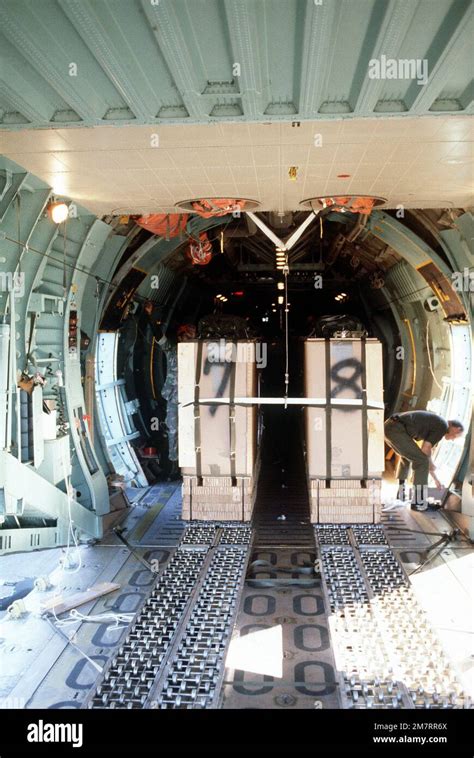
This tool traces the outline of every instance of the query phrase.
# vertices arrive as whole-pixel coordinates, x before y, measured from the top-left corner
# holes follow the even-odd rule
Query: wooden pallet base
[[[193,476],[184,476],[183,484],[182,518],[185,520],[250,521],[252,517],[255,495],[254,479],[250,477],[237,477],[234,481],[229,477],[203,477],[200,484],[198,478]]]
[[[311,523],[380,523],[381,517],[381,479],[362,481],[364,480],[330,480],[310,479],[308,483],[310,496]]]

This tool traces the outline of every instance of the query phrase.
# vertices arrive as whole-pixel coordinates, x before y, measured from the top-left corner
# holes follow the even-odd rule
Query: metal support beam
[[[109,13],[107,29],[103,27],[97,13],[98,8],[87,0],[59,0],[59,4],[99,63],[135,116],[146,121],[156,116],[146,105],[154,100],[153,93],[147,85],[143,72],[138,66],[133,67],[134,60],[132,56],[127,55],[124,46],[124,39],[117,26],[113,13]],[[148,96],[142,96],[144,88],[149,89]]]
[[[18,112],[30,122],[39,122],[50,121],[53,114],[47,101],[41,98],[37,91],[28,80],[21,76],[17,68],[11,65],[7,59],[3,58],[1,62],[2,78],[0,81],[0,97],[4,97],[7,102],[11,104],[12,108]]]
[[[189,50],[189,44],[180,25],[177,11],[173,3],[163,0],[157,4],[152,3],[148,0],[142,0],[143,10],[150,24],[152,32],[157,40],[160,50],[176,84],[190,117],[202,121],[203,115],[200,99],[200,94],[204,87],[205,76],[203,78],[203,84],[200,86],[194,62]]]
[[[227,17],[231,44],[235,63],[240,65],[239,86],[242,96],[242,102],[244,114],[248,119],[256,119],[263,109],[261,101],[262,95],[262,86],[260,78],[260,72],[261,68],[259,58],[260,42],[255,22],[255,14],[258,8],[256,3],[248,3],[244,0],[225,0],[225,9]]]
[[[431,109],[436,99],[458,67],[462,55],[467,50],[472,49],[472,42],[474,34],[473,22],[474,16],[474,6],[470,3],[454,3],[453,12],[458,11],[459,19],[455,30],[451,33],[441,54],[436,55],[435,40],[427,54],[429,69],[429,76],[428,83],[420,88],[414,81],[408,92],[408,98],[412,94],[410,101],[406,103],[412,114],[420,114]]]
[[[306,5],[302,59],[302,67],[299,91],[298,113],[301,117],[315,118],[327,93],[327,88],[330,71],[330,54],[329,46],[334,34],[333,30],[337,27],[338,20],[342,10],[342,4],[333,2],[324,2],[319,5],[309,2]]]
[[[306,218],[297,230],[286,240],[285,245],[286,250],[290,251],[291,249],[301,237],[303,233],[319,214],[313,211]]]
[[[275,245],[279,248],[286,250],[285,244],[254,212],[248,211],[247,214],[254,222]]]
[[[354,108],[354,114],[357,115],[373,111],[386,83],[384,79],[372,80],[368,75],[368,67],[369,59],[379,59],[382,54],[389,58],[393,58],[397,56],[412,23],[417,7],[417,3],[408,3],[404,0],[391,0],[386,4],[384,16],[375,44],[368,53],[364,60],[361,60],[359,65],[364,67],[354,79],[355,87],[353,87],[354,95],[357,91],[357,97]]]
[[[0,224],[4,219],[6,214],[10,206],[26,179],[28,175],[27,173],[15,173],[9,175],[10,182],[8,188],[5,192],[0,200]]]
[[[299,239],[306,229],[318,215],[314,211],[309,214],[297,230],[293,234],[288,237],[286,241],[282,241],[255,213],[248,211],[247,214],[254,222],[275,245],[279,250],[289,251]]]
[[[0,23],[2,30],[40,74],[70,108],[74,110],[82,120],[97,121],[97,89],[94,94],[95,102],[92,106],[90,85],[87,76],[80,77],[74,76],[74,86],[70,86],[73,80],[69,75],[69,67],[71,63],[75,63],[79,66],[81,62],[73,59],[78,47],[66,50],[55,36],[49,33],[46,25],[37,25],[33,10],[25,9],[21,15],[15,12],[15,4],[1,4],[0,9]],[[104,101],[104,111],[107,106]]]
[[[82,506],[74,499],[69,500],[66,494],[42,477],[30,466],[22,465],[17,458],[5,451],[0,451],[0,488],[4,488],[6,496],[11,500],[23,500],[39,511],[53,518],[59,518],[68,523],[70,508],[71,520],[76,527],[95,537],[102,537],[102,520],[98,519],[94,511],[90,511]]]

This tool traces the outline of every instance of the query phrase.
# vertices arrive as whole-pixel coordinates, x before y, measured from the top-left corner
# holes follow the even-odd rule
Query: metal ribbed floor
[[[264,548],[293,547],[314,550],[314,536],[310,521],[309,503],[301,437],[298,436],[299,424],[295,409],[288,409],[280,426],[274,423],[266,428],[262,441],[262,462],[253,521],[255,531],[254,548]]]

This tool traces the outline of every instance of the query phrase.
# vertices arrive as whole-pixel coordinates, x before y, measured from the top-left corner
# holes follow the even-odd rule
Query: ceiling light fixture
[[[48,211],[53,222],[57,224],[63,223],[67,219],[69,214],[69,210],[68,206],[65,202],[61,201],[52,201],[48,207]]]
[[[290,166],[288,172],[289,179],[295,182],[297,178],[298,168],[297,166]]]

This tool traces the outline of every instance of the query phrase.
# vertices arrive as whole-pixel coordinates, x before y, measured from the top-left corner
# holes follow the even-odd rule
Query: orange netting
[[[326,207],[334,205],[340,207],[347,207],[347,210],[352,212],[359,213],[363,215],[370,215],[374,207],[377,198],[367,197],[360,197],[362,196],[355,197],[349,196],[351,197],[344,197],[324,198],[323,205]]]
[[[192,202],[192,206],[195,213],[204,218],[208,218],[226,215],[233,212],[243,210],[246,204],[246,201],[242,199],[224,198],[218,198],[214,199],[204,199]]]
[[[212,246],[210,241],[207,236],[206,232],[201,232],[199,235],[199,241],[191,240],[187,253],[193,264],[200,265],[207,265],[212,258]]]
[[[140,216],[136,223],[143,228],[155,234],[168,239],[175,237],[185,232],[188,218],[188,214],[151,214]]]

